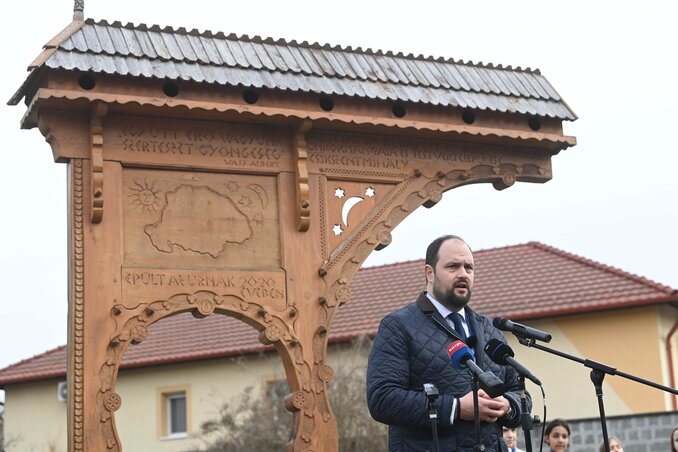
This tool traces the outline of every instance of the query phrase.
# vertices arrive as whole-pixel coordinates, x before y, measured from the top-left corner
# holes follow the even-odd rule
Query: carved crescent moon
[[[355,205],[364,200],[362,197],[351,197],[346,200],[342,208],[342,219],[345,225],[348,226],[348,215],[350,211]]]
[[[254,192],[259,198],[262,205],[262,208],[266,208],[268,204],[268,198],[264,188],[257,184],[251,184],[247,186],[247,188]]]

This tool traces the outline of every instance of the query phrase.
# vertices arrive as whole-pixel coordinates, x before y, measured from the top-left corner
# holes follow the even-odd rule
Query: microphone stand
[[[524,434],[526,446],[526,452],[532,452],[531,431],[533,427],[532,417],[528,411],[527,402],[526,390],[525,383],[525,376],[519,375],[520,390],[521,408],[521,423]]]
[[[603,439],[605,451],[609,451],[609,440],[606,422],[605,412],[603,398],[603,392],[602,385],[605,374],[604,372],[594,369],[590,373],[590,378],[594,385],[596,395],[598,400],[598,404],[601,422],[601,427],[603,435]]]
[[[480,426],[479,403],[478,394],[480,385],[479,380],[475,373],[472,373],[472,389],[473,393],[474,413],[475,440],[474,452],[484,452],[485,446],[481,444],[480,435]]]
[[[424,391],[427,398],[428,403],[427,404],[429,412],[429,417],[432,423],[432,438],[433,452],[439,452],[439,446],[437,428],[437,419],[438,419],[436,406],[435,405],[435,401],[439,395],[439,392],[436,387],[432,384],[424,384]]]
[[[522,345],[535,348],[579,363],[591,369],[590,377],[595,389],[598,402],[605,451],[609,451],[609,440],[607,432],[606,420],[603,399],[603,395],[602,384],[605,374],[614,375],[618,375],[623,377],[673,394],[678,395],[678,390],[629,374],[617,370],[617,369],[598,362],[587,359],[583,359],[536,343],[535,339],[529,339],[514,332],[514,334]]]

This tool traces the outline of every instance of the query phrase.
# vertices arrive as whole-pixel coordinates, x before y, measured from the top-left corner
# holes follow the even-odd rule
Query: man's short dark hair
[[[446,241],[452,239],[460,241],[465,244],[467,243],[460,237],[455,235],[445,235],[435,239],[434,241],[430,243],[427,249],[426,253],[425,264],[430,266],[435,269],[439,258],[439,250],[442,244]]]

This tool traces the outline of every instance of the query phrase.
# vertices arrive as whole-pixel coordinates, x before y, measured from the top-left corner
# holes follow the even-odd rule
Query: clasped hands
[[[505,415],[510,410],[510,403],[503,395],[492,399],[483,389],[478,390],[478,400],[479,416],[481,421],[490,422],[494,422]],[[473,392],[469,392],[459,399],[459,417],[463,420],[470,421],[474,421],[474,411]]]

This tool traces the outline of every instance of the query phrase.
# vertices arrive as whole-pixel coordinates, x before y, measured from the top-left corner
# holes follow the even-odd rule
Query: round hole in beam
[[[467,109],[462,112],[461,116],[464,123],[468,124],[472,124],[475,122],[476,118],[475,113],[472,111]]]
[[[404,117],[407,113],[406,109],[404,105],[399,103],[397,103],[392,106],[392,112],[395,117],[400,118]]]
[[[321,108],[325,111],[329,111],[333,110],[334,106],[334,102],[331,97],[327,96],[322,96],[319,101],[319,104]]]
[[[530,128],[534,131],[537,131],[541,129],[541,122],[539,118],[535,117],[530,117],[528,120],[528,124]]]
[[[164,94],[169,97],[176,97],[179,93],[179,89],[177,85],[172,82],[168,82],[163,85],[162,89]]]
[[[258,101],[259,95],[255,90],[248,89],[244,91],[243,92],[242,96],[244,101],[248,104],[254,104]]]
[[[81,88],[85,90],[90,90],[94,88],[96,84],[96,81],[94,77],[88,74],[87,74],[80,76],[78,81]]]

